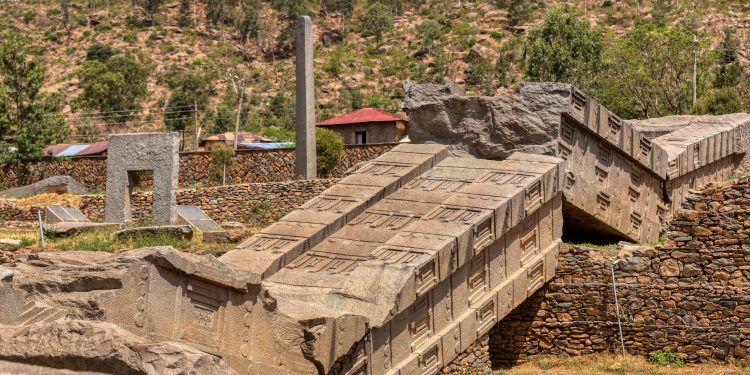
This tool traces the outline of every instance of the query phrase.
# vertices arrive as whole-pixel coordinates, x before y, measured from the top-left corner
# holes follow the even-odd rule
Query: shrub
[[[132,43],[136,42],[137,38],[135,34],[131,32],[124,32],[122,36],[123,41],[130,43]]]
[[[224,173],[226,165],[228,164],[235,155],[235,150],[232,148],[225,145],[220,145],[217,147],[213,148],[211,152],[212,158],[212,174],[214,181],[224,183]]]
[[[671,351],[667,349],[668,350],[658,350],[653,352],[649,354],[649,361],[658,365],[672,367],[684,367],[685,363],[683,359],[675,356]]]
[[[699,115],[708,114],[719,115],[735,113],[744,111],[740,93],[736,87],[725,87],[724,88],[710,89],[700,97],[693,108],[693,113]]]
[[[23,14],[23,22],[27,24],[33,21],[36,17],[36,13],[33,11],[28,11]]]
[[[376,2],[371,4],[367,9],[362,18],[363,27],[367,34],[374,35],[377,43],[379,46],[385,33],[393,28],[393,19],[389,8],[384,4]]]
[[[88,47],[87,53],[86,60],[94,60],[103,62],[109,59],[114,53],[113,48],[109,45],[99,43],[95,43]]]
[[[340,162],[344,147],[343,139],[340,134],[334,131],[322,128],[318,128],[316,131],[316,154],[317,170],[318,176],[324,176],[329,174],[337,168]]]

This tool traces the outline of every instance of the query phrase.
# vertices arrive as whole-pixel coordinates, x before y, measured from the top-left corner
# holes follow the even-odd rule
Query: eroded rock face
[[[94,372],[84,372],[58,369],[42,366],[30,365],[16,362],[0,361],[0,374],[7,375],[101,375],[104,373]]]
[[[216,374],[235,373],[230,368],[240,354],[242,315],[251,309],[255,295],[252,285],[258,282],[254,276],[218,261],[212,257],[182,253],[169,247],[158,247],[134,250],[118,255],[96,252],[71,252],[28,254],[22,255],[0,266],[0,351],[0,359],[78,370],[100,371],[121,374]]]
[[[521,152],[551,155],[555,154],[561,113],[567,110],[570,99],[571,85],[552,83],[527,83],[521,88],[519,93],[510,95],[489,97],[485,96],[469,97],[463,95],[463,91],[451,85],[406,85],[406,97],[402,105],[409,118],[409,137],[413,143],[436,143],[450,145],[451,155],[465,157],[470,156],[487,159],[503,160],[515,152]]]
[[[125,374],[234,374],[236,373],[218,358],[187,345],[171,342],[154,342],[140,337],[114,324],[96,321],[64,320],[25,326],[0,326],[0,359],[31,364],[51,366],[73,370],[100,371],[108,373]]]

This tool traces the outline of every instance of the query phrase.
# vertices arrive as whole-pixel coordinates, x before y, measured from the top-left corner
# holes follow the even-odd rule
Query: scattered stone
[[[167,225],[163,226],[156,226],[144,227],[130,228],[118,231],[114,234],[119,238],[131,238],[139,236],[151,236],[166,235],[184,239],[190,239],[193,235],[193,229],[188,225]]]
[[[5,248],[13,248],[17,247],[21,245],[22,241],[17,239],[10,239],[4,238],[6,239],[0,239],[0,249]]]
[[[0,191],[0,197],[9,198],[19,198],[31,196],[44,193],[72,194],[79,195],[88,194],[88,189],[69,176],[55,176],[53,177],[46,178],[38,182],[28,185],[11,189]]]

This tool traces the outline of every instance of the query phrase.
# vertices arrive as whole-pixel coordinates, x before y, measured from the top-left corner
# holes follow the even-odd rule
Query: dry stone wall
[[[750,347],[750,216],[750,178],[743,178],[729,186],[719,187],[710,185],[699,193],[693,190],[671,222],[665,245],[656,249],[642,248],[620,253],[616,274],[626,350],[633,355],[646,355],[657,350],[670,350],[690,362],[723,361],[732,358],[748,359]],[[531,355],[544,354],[561,354],[576,355],[600,352],[618,352],[619,344],[610,269],[613,259],[605,257],[602,250],[571,247],[561,251],[555,278],[497,325],[490,334],[489,348],[493,365],[513,363]]]
[[[217,222],[228,221],[239,221],[254,226],[264,226],[276,221],[287,213],[295,209],[336,183],[339,179],[317,179],[315,180],[305,180],[233,185],[209,188],[179,190],[177,194],[177,205],[185,205],[198,206]],[[11,200],[5,201],[0,200],[0,223],[7,221],[37,221],[37,207],[19,208]],[[81,197],[79,208],[91,221],[100,222],[104,220],[104,195],[86,195]],[[144,220],[152,215],[152,192],[134,192],[132,204],[133,220]],[[42,213],[44,217],[44,207]]]
[[[78,158],[49,159],[37,163],[20,165],[14,164],[0,165],[0,188],[6,189],[31,184],[48,177],[66,175],[70,176],[90,189],[105,189],[106,181],[106,157],[82,157]],[[278,150],[240,150],[227,167],[227,184],[286,181],[294,179],[294,149],[280,149]],[[211,152],[185,152],[180,154],[180,166],[179,183],[181,187],[189,187],[197,185],[211,185],[212,161]],[[375,144],[371,145],[346,145],[340,165],[331,177],[339,177],[350,168],[361,162],[373,159],[391,149],[396,144]],[[149,178],[140,182],[143,187],[153,184]]]

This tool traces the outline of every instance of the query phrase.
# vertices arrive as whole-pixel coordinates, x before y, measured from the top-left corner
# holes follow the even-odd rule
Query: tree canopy
[[[27,39],[15,33],[9,33],[0,47],[0,162],[30,161],[42,159],[44,147],[51,143],[61,142],[67,135],[69,131],[60,113],[62,106],[62,97],[59,93],[47,94],[40,92],[45,79],[45,67],[39,51],[31,45]]]

